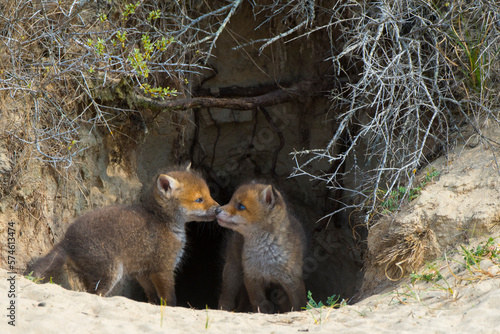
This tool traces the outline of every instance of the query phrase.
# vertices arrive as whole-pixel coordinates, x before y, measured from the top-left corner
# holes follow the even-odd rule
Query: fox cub
[[[176,306],[176,299],[174,287],[174,272],[181,259],[186,240],[185,231],[185,223],[191,221],[210,221],[215,219],[215,211],[219,204],[211,198],[208,186],[200,176],[190,170],[190,166],[185,170],[173,170],[156,176],[152,185],[143,193],[139,204],[128,206],[108,206],[88,213],[78,218],[68,229],[63,239],[44,257],[37,260],[33,266],[33,276],[47,279],[57,274],[66,262],[74,268],[88,292],[106,296],[125,274],[134,277],[144,289],[149,301],[156,304],[161,297],[170,306]]]
[[[280,311],[300,310],[306,303],[305,289],[302,274],[303,256],[305,249],[305,235],[300,222],[288,213],[286,205],[281,194],[270,185],[252,183],[240,186],[233,195],[229,203],[216,210],[218,224],[235,231],[228,241],[226,252],[226,261],[223,272],[222,292],[219,299],[219,309],[231,311],[236,309],[241,311],[245,303],[245,298],[249,299],[253,312],[273,313],[274,305],[268,297],[269,288],[278,287],[287,295],[277,301]]]

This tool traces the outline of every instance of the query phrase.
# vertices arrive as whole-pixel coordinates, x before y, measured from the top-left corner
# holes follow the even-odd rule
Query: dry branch
[[[169,109],[184,110],[192,108],[224,108],[236,110],[250,110],[258,108],[267,107],[289,102],[294,99],[312,95],[322,90],[319,89],[312,90],[311,82],[305,81],[291,87],[272,91],[268,93],[256,96],[248,97],[221,98],[215,97],[199,97],[182,99],[162,100],[152,99],[141,95],[135,94],[137,101],[160,108]]]

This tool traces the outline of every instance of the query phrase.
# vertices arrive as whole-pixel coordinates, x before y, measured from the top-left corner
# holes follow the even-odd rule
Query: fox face
[[[286,214],[286,210],[284,207],[284,202],[281,194],[270,185],[258,184],[247,184],[239,187],[233,195],[228,204],[217,208],[216,213],[217,220],[220,226],[232,229],[241,233],[256,228],[266,228],[266,225],[271,224],[274,216]]]
[[[219,204],[211,197],[209,189],[205,181],[200,176],[190,171],[189,166],[186,171],[176,171],[165,174],[160,174],[157,179],[157,188],[160,201],[165,200],[174,201],[177,206],[177,211],[182,217],[184,221],[209,221],[214,220],[216,216],[215,212]]]

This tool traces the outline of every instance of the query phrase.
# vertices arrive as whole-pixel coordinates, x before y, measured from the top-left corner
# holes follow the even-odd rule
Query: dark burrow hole
[[[222,273],[224,262],[223,257],[224,243],[226,231],[219,227],[217,222],[210,222],[204,223],[194,222],[187,224],[188,245],[186,251],[182,264],[176,276],[176,294],[178,301],[178,306],[191,307],[198,309],[203,309],[207,307],[216,310],[222,281]]]

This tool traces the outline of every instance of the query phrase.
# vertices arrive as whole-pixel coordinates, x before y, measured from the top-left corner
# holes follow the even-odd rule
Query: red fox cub
[[[173,170],[157,175],[152,185],[143,193],[139,204],[128,206],[108,206],[88,213],[78,218],[68,229],[63,239],[44,257],[35,262],[33,268],[33,276],[48,279],[59,272],[66,262],[74,268],[88,292],[106,296],[125,275],[134,276],[144,289],[149,301],[156,304],[161,297],[170,306],[176,306],[176,299],[174,287],[174,272],[182,257],[186,240],[185,223],[191,221],[210,221],[215,219],[215,210],[219,205],[211,198],[208,187],[202,177],[188,169]]]
[[[303,257],[305,246],[305,235],[300,222],[288,213],[286,205],[281,194],[270,185],[252,183],[240,186],[233,195],[229,203],[216,210],[218,224],[235,231],[228,242],[226,261],[223,272],[222,292],[219,299],[219,309],[231,311],[235,309],[241,310],[242,304],[241,298],[246,298],[245,289],[254,312],[270,313],[274,311],[274,305],[268,297],[268,288],[273,287],[281,287],[288,298],[281,298],[277,302],[281,311],[299,310],[306,305],[306,297],[302,273]]]

